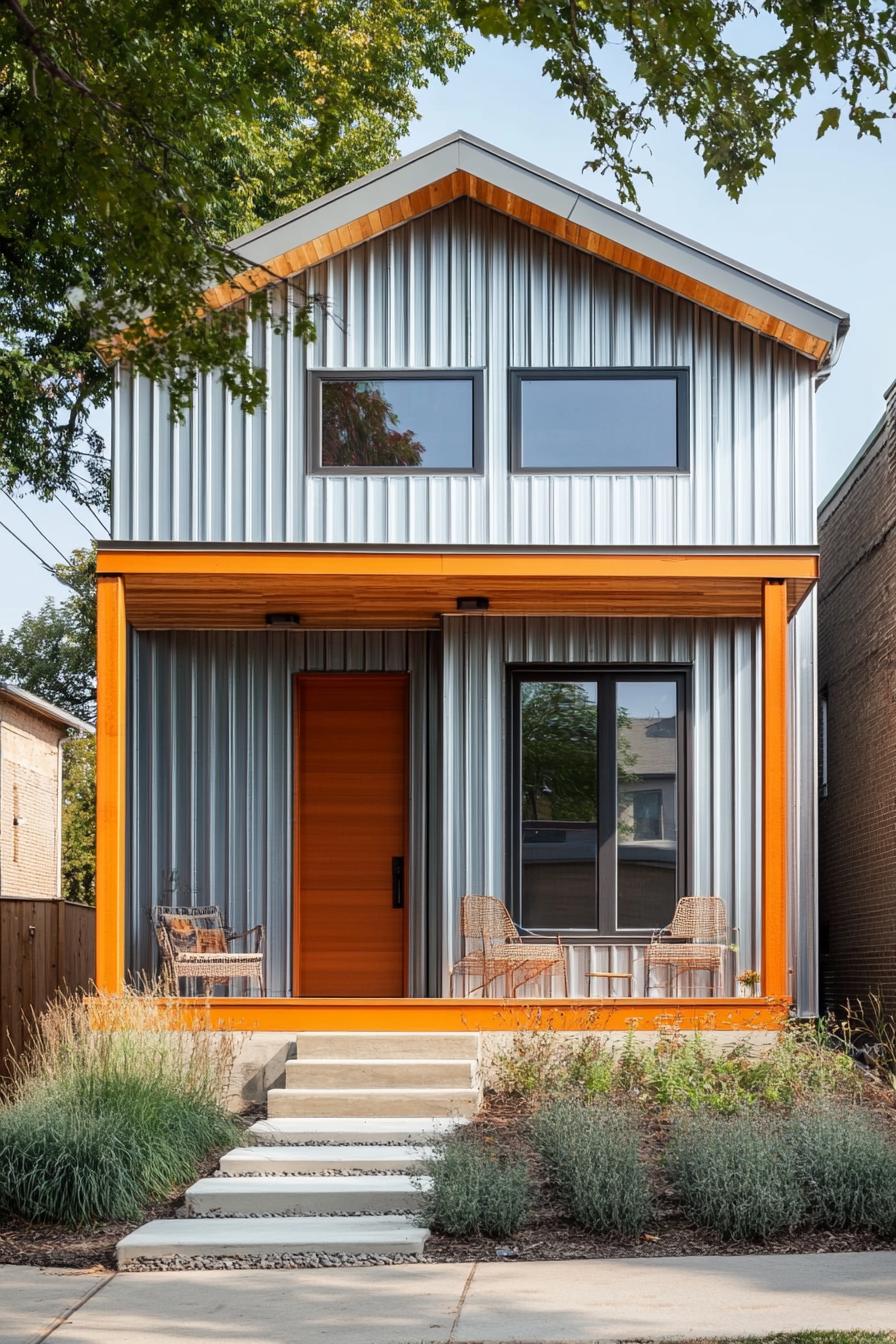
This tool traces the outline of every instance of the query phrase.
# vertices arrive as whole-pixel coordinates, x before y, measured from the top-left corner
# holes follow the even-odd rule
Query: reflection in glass
[[[666,925],[675,911],[678,851],[677,820],[678,733],[677,728],[677,684],[673,681],[640,680],[617,683],[617,926],[621,929],[653,929]]]
[[[421,378],[326,379],[321,381],[321,466],[326,467],[380,467],[469,470],[473,468],[473,382],[471,378]]]
[[[597,799],[597,688],[594,682],[524,681],[521,686],[521,846],[522,924],[531,929],[588,929],[596,927]]]
[[[521,378],[520,393],[521,466],[525,469],[560,470],[565,469],[598,470],[604,469],[675,468],[678,464],[678,381],[674,378],[568,378],[559,375],[555,378]]]

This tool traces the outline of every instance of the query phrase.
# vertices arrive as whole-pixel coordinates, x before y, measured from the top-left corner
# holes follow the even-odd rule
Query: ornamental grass
[[[151,987],[149,992],[126,991],[89,997],[61,994],[35,1022],[28,1049],[15,1061],[5,1103],[0,1110],[0,1210],[31,1220],[77,1226],[98,1222],[136,1220],[146,1208],[193,1180],[204,1157],[235,1143],[242,1130],[225,1108],[234,1050],[229,1038],[210,1032],[204,1021],[176,1022]]]

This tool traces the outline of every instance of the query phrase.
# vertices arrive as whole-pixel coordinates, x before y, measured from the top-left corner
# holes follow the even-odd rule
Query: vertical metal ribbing
[[[250,338],[254,356],[269,372],[268,404],[246,418],[211,375],[199,377],[190,431],[176,430],[178,466],[172,471],[172,432],[161,400],[153,415],[147,386],[123,373],[115,391],[116,459],[113,534],[122,540],[220,540],[472,544],[810,544],[813,539],[812,363],[784,348],[468,200],[460,200],[331,259],[296,279],[328,303],[317,315],[318,338],[310,347],[256,324]],[[690,366],[692,395],[691,469],[683,476],[628,474],[510,477],[507,446],[507,369],[524,366],[669,364]],[[487,450],[483,477],[305,477],[305,367],[440,367],[485,366]]]
[[[148,918],[150,906],[165,902],[169,875],[174,870],[187,900],[221,905],[227,922],[240,929],[261,921],[267,926],[270,992],[290,993],[292,797],[292,674],[303,670],[410,671],[411,677],[410,777],[414,786],[411,802],[411,901],[415,912],[410,957],[415,991],[424,992],[427,969],[425,906],[431,901],[427,871],[428,784],[433,637],[422,632],[349,632],[139,632],[132,636],[131,667],[127,908],[127,962],[133,972],[151,972],[154,965]]]
[[[755,667],[755,624],[746,620],[726,622],[598,619],[450,617],[443,622],[442,761],[445,837],[443,859],[444,933],[452,960],[459,955],[459,900],[465,891],[485,890],[503,897],[505,892],[506,669],[508,665],[531,663],[692,664],[690,791],[693,849],[688,856],[691,888],[696,893],[721,895],[730,910],[731,923],[741,925],[740,967],[756,965],[758,818],[750,800],[754,783],[757,710]],[[585,993],[585,963],[574,960],[574,983]]]

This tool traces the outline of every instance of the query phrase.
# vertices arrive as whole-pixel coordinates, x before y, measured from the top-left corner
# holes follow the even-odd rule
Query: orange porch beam
[[[762,987],[766,995],[781,997],[790,994],[787,936],[787,889],[788,867],[787,802],[788,753],[787,748],[787,596],[784,582],[771,580],[764,583],[762,613]]]
[[[119,576],[99,576],[97,583],[97,687],[96,766],[97,831],[96,844],[96,984],[101,990],[116,991],[124,982],[125,943],[124,934],[126,807],[126,666],[127,644],[124,582]]]
[[[327,549],[154,546],[149,548],[101,549],[98,572],[124,578],[129,621],[137,628],[263,628],[268,611],[296,611],[306,628],[342,628],[437,627],[442,616],[454,613],[457,596],[472,594],[488,597],[493,615],[532,615],[761,618],[763,582],[771,577],[785,582],[788,613],[792,613],[816,581],[818,560],[815,552],[611,551],[571,551]]]
[[[711,998],[668,1000],[650,998],[537,1000],[452,998],[338,999],[297,999],[219,998],[170,1000],[172,1027],[201,1023],[216,1030],[289,1031],[480,1031],[511,1032],[533,1030],[653,1031],[667,1029],[708,1032],[724,1031],[779,1030],[786,1020],[789,1002],[779,999]]]
[[[815,580],[819,571],[816,552],[762,552],[732,553],[664,551],[572,552],[529,551],[509,552],[497,548],[480,551],[342,550],[171,548],[166,545],[135,549],[101,548],[97,558],[98,573],[127,576],[182,577],[224,576],[233,578],[267,576],[283,577],[326,576],[346,578],[356,575],[389,578],[415,577],[482,578],[607,578],[707,580],[722,579],[757,579]]]

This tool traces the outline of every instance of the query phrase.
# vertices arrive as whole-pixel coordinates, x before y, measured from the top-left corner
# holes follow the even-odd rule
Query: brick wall
[[[0,897],[55,898],[59,896],[59,745],[65,731],[24,707],[6,699],[0,693]]]
[[[819,869],[822,996],[827,1008],[880,990],[890,1011],[896,1013],[896,397],[891,397],[886,422],[869,443],[847,480],[822,511],[820,520],[821,574],[819,593],[819,690],[827,700],[827,789],[819,801]]]

